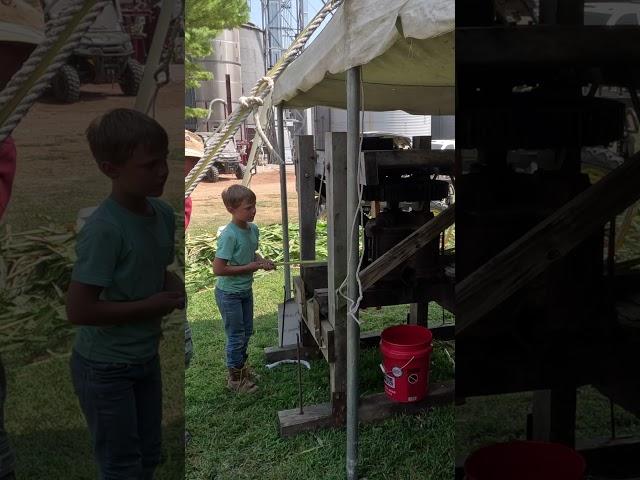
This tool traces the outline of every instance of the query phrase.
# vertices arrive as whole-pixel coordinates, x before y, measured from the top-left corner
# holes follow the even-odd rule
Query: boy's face
[[[229,209],[230,212],[235,220],[242,222],[252,222],[255,216],[256,212],[256,207],[255,202],[251,202],[247,200],[243,200],[243,201],[238,207]]]
[[[158,197],[162,195],[168,175],[167,154],[160,152],[150,152],[144,145],[139,145],[133,152],[131,158],[122,164],[116,164],[109,162],[104,162],[101,166],[102,170],[107,174],[120,189],[128,194],[140,197]]]

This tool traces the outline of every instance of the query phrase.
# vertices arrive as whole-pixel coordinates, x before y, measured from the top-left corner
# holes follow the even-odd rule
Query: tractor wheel
[[[72,103],[79,100],[80,94],[80,79],[77,71],[72,65],[63,65],[53,78],[51,86],[54,98],[65,103]]]
[[[136,96],[143,78],[144,72],[144,67],[137,61],[133,59],[128,59],[127,64],[119,83],[122,92],[127,96]]]
[[[206,182],[217,182],[219,179],[219,171],[217,167],[214,166],[213,165],[207,173],[203,180]]]
[[[242,180],[244,177],[246,166],[241,163],[239,163],[236,168],[235,174],[237,179]]]

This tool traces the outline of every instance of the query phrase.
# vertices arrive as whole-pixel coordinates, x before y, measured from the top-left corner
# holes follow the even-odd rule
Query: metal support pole
[[[145,113],[149,112],[154,96],[156,81],[154,77],[160,62],[162,52],[172,18],[175,4],[175,0],[163,0],[159,17],[156,26],[152,42],[145,66],[143,78],[137,95],[134,108],[139,111]]]
[[[347,218],[350,235],[350,244],[347,273],[347,295],[349,299],[349,310],[359,295],[357,281],[359,257],[359,222],[352,228],[354,218],[357,214],[359,206],[359,183],[358,172],[360,141],[360,110],[361,104],[360,85],[361,67],[353,67],[347,73]],[[347,480],[357,480],[358,448],[358,408],[359,404],[358,371],[360,332],[359,324],[350,315],[347,319],[347,469]]]
[[[283,242],[284,262],[290,262],[289,247],[288,216],[286,170],[286,166],[284,163],[280,165],[280,180],[281,202],[282,225],[283,233]],[[279,143],[279,153],[282,160],[285,161],[284,128],[284,118],[282,105],[278,105],[277,110],[278,131]],[[284,271],[285,295],[285,301],[291,299],[291,289],[290,268],[290,264],[284,264]]]

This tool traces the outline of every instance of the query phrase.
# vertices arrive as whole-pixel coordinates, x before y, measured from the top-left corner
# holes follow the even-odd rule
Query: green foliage
[[[185,88],[198,88],[202,81],[211,79],[212,75],[204,70],[197,64],[197,60],[210,55],[212,51],[211,42],[222,30],[237,27],[248,20],[248,2],[244,0],[189,0],[185,6]],[[185,107],[185,117],[190,118],[201,117],[207,114],[204,110]]]
[[[215,257],[217,235],[202,234],[189,237],[186,244],[186,286],[189,291],[198,291],[213,287],[215,277],[212,271],[212,263]],[[259,255],[274,261],[284,261],[282,231],[282,225],[278,224],[265,226],[260,226],[260,234]],[[316,259],[321,260],[326,259],[328,254],[327,247],[327,222],[318,221],[316,229]],[[289,225],[290,259],[294,261],[300,259],[299,224],[293,223]],[[256,273],[257,277],[265,273],[261,271]]]

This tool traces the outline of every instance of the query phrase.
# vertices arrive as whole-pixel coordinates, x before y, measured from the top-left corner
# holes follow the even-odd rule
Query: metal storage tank
[[[264,35],[264,31],[251,23],[243,25],[240,29],[240,51],[241,65],[242,87],[242,95],[248,96],[258,80],[265,76]],[[244,123],[250,128],[255,128],[253,117],[251,114]]]
[[[431,135],[431,117],[422,115],[412,115],[398,109],[397,111],[379,112],[364,112],[364,115],[362,127],[364,132],[377,131],[402,135],[409,137],[418,136],[427,136]],[[331,131],[338,132],[343,132],[347,131],[346,110],[332,108],[330,113],[331,125]]]
[[[220,98],[227,102],[226,76],[229,75],[230,81],[230,90],[232,102],[232,110],[236,110],[239,106],[238,99],[242,94],[242,84],[240,48],[240,32],[238,28],[231,30],[225,30],[217,37],[212,42],[213,51],[211,55],[199,61],[203,68],[214,75],[214,79],[202,82],[200,88],[196,90],[195,104],[199,108],[207,109],[212,99]],[[213,130],[225,117],[223,103],[215,103],[212,113],[208,123],[209,130]],[[198,122],[198,130],[207,131],[207,124],[201,118]]]

